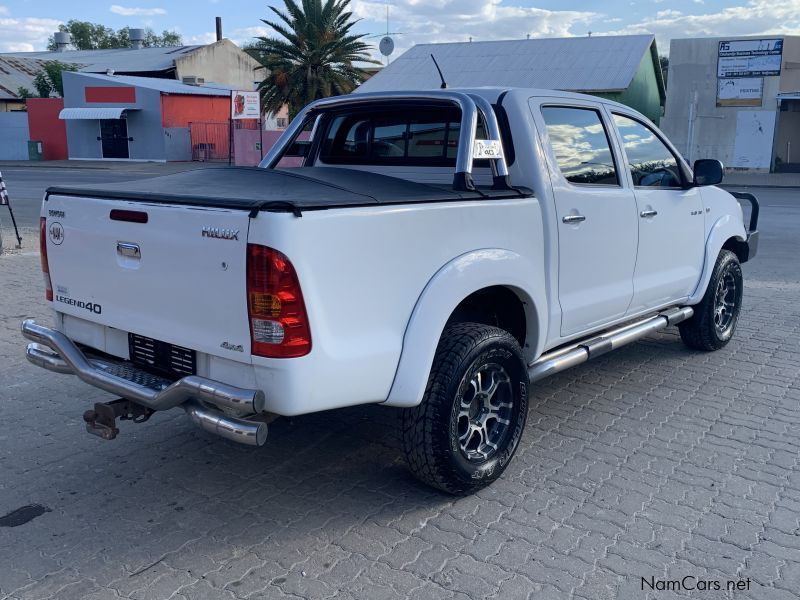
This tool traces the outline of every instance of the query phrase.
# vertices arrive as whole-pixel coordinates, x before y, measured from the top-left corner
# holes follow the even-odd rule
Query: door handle
[[[645,218],[653,217],[657,215],[659,213],[655,210],[648,210],[640,212],[640,217]]]
[[[130,258],[139,259],[141,258],[141,253],[139,245],[134,243],[123,242],[119,241],[121,242],[117,242],[117,251],[120,255],[125,256]]]
[[[582,222],[586,220],[585,216],[579,214],[577,215],[567,215],[562,218],[562,222],[566,224],[574,224]]]

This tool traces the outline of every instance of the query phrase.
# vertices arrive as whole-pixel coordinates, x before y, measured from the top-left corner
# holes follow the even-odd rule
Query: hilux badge
[[[202,230],[202,237],[206,237],[229,240],[238,240],[239,230],[228,229],[204,226]]]

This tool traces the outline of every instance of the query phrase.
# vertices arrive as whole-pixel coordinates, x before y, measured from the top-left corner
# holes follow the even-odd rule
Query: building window
[[[288,118],[284,117],[277,117],[276,120],[276,124],[279,129],[285,129],[288,125]]]

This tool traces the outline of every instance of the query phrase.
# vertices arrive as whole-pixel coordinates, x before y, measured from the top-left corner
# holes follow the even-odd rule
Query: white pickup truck
[[[131,183],[48,189],[41,215],[41,256],[47,295],[56,317],[52,329],[27,319],[22,325],[29,361],[48,370],[71,374],[120,398],[85,412],[87,430],[109,440],[119,432],[117,419],[146,420],[153,412],[182,406],[200,428],[251,446],[265,443],[268,422],[274,418],[369,403],[402,408],[401,435],[410,470],[423,481],[451,493],[469,493],[497,479],[514,455],[525,425],[531,383],[676,323],[686,344],[697,350],[717,350],[730,341],[739,317],[743,286],[740,264],[756,254],[758,205],[753,196],[749,228],[735,196],[714,186],[723,176],[720,162],[700,159],[691,169],[652,123],[626,106],[593,97],[545,90],[480,88],[476,89],[357,94],[314,102],[301,112],[258,168],[207,168]]]

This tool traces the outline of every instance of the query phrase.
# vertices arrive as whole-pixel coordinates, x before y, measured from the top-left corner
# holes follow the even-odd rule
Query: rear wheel
[[[716,261],[714,270],[703,298],[699,304],[694,307],[695,313],[691,319],[679,324],[681,338],[687,346],[698,350],[711,351],[720,349],[728,343],[734,334],[741,308],[743,292],[743,278],[740,264],[735,254],[727,250],[722,250]]]
[[[518,447],[527,416],[527,371],[519,344],[510,333],[497,328],[475,323],[460,323],[447,327],[440,340],[423,400],[419,406],[405,410],[402,419],[402,436],[404,451],[411,471],[423,482],[453,494],[467,494],[490,484],[502,474]]]

